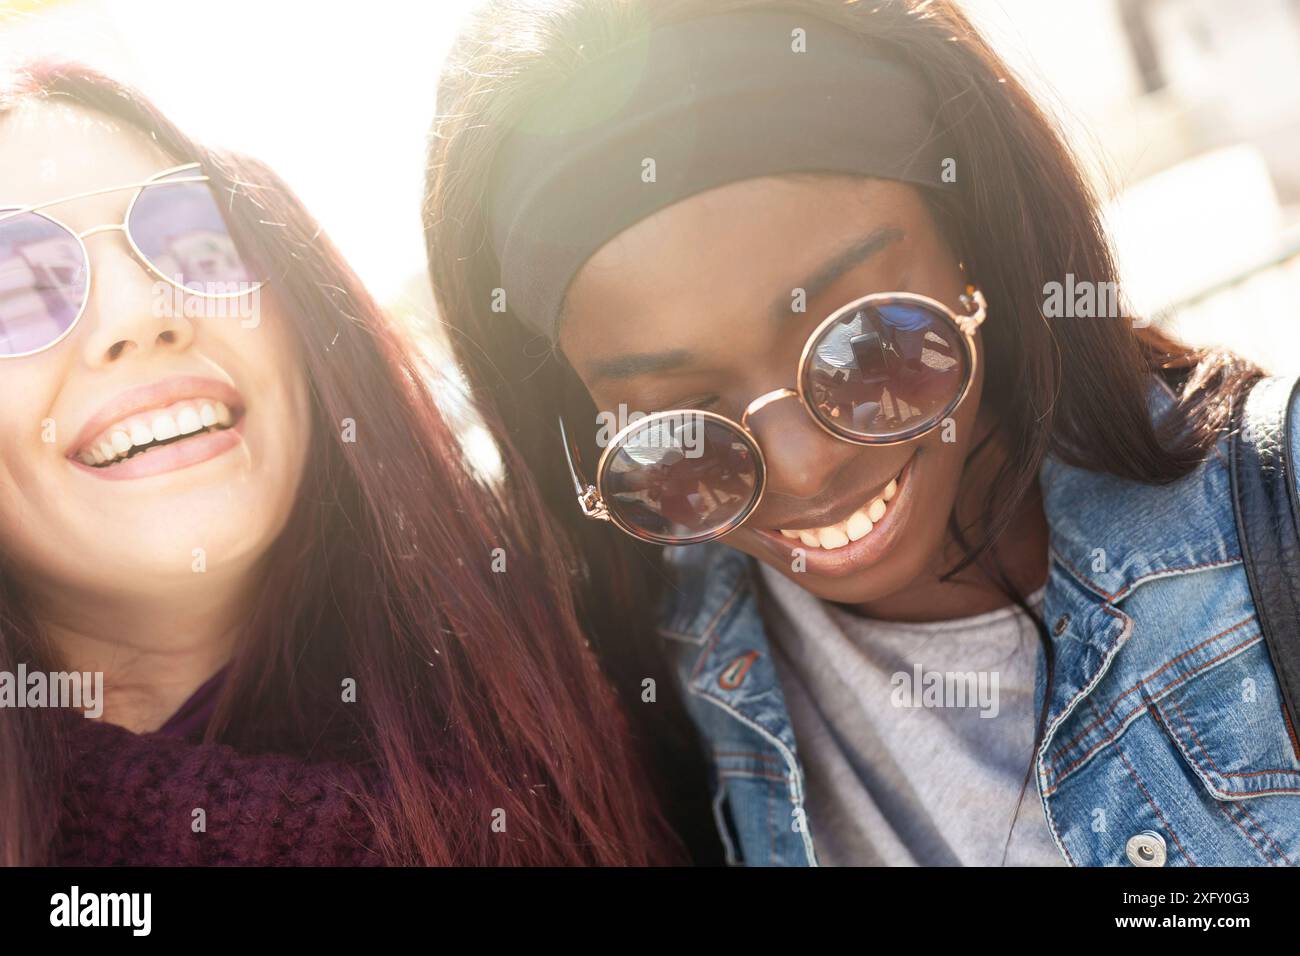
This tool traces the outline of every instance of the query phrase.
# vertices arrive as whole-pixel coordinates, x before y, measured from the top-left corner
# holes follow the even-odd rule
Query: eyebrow
[[[805,278],[791,286],[791,292],[779,294],[769,306],[768,315],[773,322],[783,322],[792,314],[791,297],[793,289],[802,289],[805,294],[805,303],[815,299],[849,271],[905,236],[897,226],[883,226],[849,244]],[[631,353],[592,363],[590,371],[590,383],[631,378],[642,375],[674,370],[689,364],[693,354],[687,349],[672,349],[650,353]]]

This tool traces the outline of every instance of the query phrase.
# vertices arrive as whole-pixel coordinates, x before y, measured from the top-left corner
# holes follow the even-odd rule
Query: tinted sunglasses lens
[[[804,395],[826,427],[849,438],[899,440],[925,429],[948,413],[961,394],[970,372],[964,335],[943,311],[921,303],[887,300],[848,312],[825,330],[816,341],[802,370]]]
[[[35,213],[26,213],[7,217],[0,211],[0,356],[16,356],[38,351],[58,341],[75,323],[85,302],[88,288],[86,262],[83,248],[76,237],[54,221]]]
[[[229,296],[246,293],[258,284],[239,253],[208,183],[169,183],[165,180],[143,188],[132,206],[128,222],[129,232],[140,252],[159,274],[192,292],[205,295]]]
[[[606,506],[617,521],[634,532],[660,543],[684,544],[714,536],[745,519],[756,503],[761,484],[761,465],[755,445],[742,431],[715,419],[699,415],[652,416],[633,429],[612,448],[602,477],[602,493]]]

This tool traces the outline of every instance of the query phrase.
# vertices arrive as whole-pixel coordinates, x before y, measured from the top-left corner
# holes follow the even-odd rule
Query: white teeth
[[[178,436],[180,432],[176,422],[171,416],[164,414],[154,418],[151,424],[151,430],[155,441],[166,441]]]
[[[821,529],[816,533],[821,547],[827,549],[833,549],[841,547],[847,544],[850,540],[844,530],[837,526]]]
[[[873,529],[873,523],[863,511],[859,510],[847,521],[847,534],[850,541],[856,541],[867,535]]]
[[[894,498],[897,492],[897,478],[890,481],[879,497],[873,499],[843,522],[822,528],[790,530],[780,528],[780,533],[787,539],[798,540],[806,547],[833,550],[843,547],[868,535],[887,513],[887,503]]]
[[[234,414],[227,404],[213,400],[197,402],[184,402],[156,412],[144,418],[130,418],[113,426],[77,453],[75,457],[83,463],[91,466],[112,464],[128,456],[133,449],[198,433],[210,428],[228,428],[234,425]]]
[[[130,437],[133,445],[138,446],[149,445],[153,440],[153,435],[149,427],[142,424],[136,424],[131,426],[130,433]]]
[[[191,408],[185,408],[178,415],[176,419],[176,424],[180,434],[190,434],[198,431],[202,429],[203,425],[198,412]]]

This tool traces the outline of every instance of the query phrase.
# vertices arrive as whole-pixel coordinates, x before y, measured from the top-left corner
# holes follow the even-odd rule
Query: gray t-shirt
[[[806,781],[805,809],[817,856],[821,865],[1066,865],[1048,830],[1035,781],[1031,777],[1016,815],[1017,801],[1030,763],[1037,715],[1033,712],[1034,680],[1041,649],[1031,621],[1014,605],[973,617],[928,623],[898,623],[865,619],[815,597],[781,574],[763,566],[764,602],[773,637],[772,657],[785,696]],[[1042,588],[1027,600],[1036,611],[1041,610]]]

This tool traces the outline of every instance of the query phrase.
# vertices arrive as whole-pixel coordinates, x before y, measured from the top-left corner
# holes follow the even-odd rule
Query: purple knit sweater
[[[57,862],[64,865],[264,865],[341,866],[381,864],[369,820],[354,795],[357,777],[336,764],[313,763],[288,755],[245,755],[226,745],[197,743],[193,736],[203,714],[191,700],[159,733],[139,734],[96,720],[79,720],[71,736],[70,772],[65,785]]]

